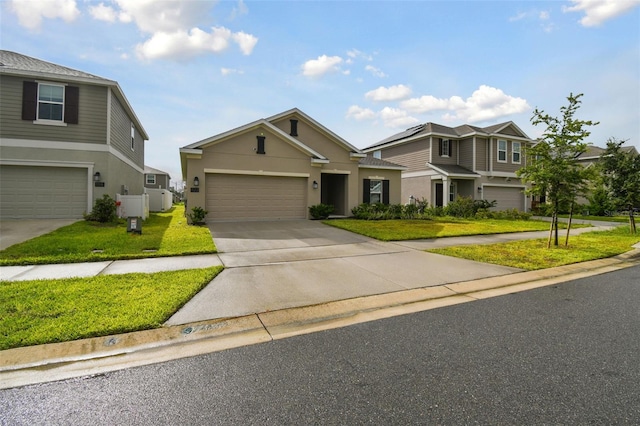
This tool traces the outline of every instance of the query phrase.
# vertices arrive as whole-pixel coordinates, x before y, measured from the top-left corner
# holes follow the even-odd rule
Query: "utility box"
[[[127,228],[127,232],[131,232],[141,234],[142,232],[142,219],[139,217],[128,217]]]

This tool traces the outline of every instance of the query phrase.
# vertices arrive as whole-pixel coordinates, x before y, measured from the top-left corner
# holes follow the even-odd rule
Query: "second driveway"
[[[435,286],[519,272],[518,269],[482,263],[428,253],[393,243],[384,243],[313,221],[273,221],[269,222],[223,222],[210,224],[210,228],[222,261],[226,269],[180,310],[170,318],[167,324],[174,325],[218,318],[231,317],[371,295],[395,292],[408,289]]]

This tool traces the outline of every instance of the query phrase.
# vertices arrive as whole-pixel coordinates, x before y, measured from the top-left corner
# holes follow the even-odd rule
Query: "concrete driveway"
[[[233,317],[294,307],[311,305],[363,296],[374,295],[503,275],[521,271],[514,268],[486,264],[428,253],[395,243],[385,243],[325,225],[317,221],[294,221],[252,222],[222,222],[209,225],[222,262],[226,269],[180,310],[169,319],[168,326],[219,318]]]
[[[0,250],[3,250],[12,245],[17,244],[53,231],[61,227],[77,222],[82,219],[4,219],[0,221]]]

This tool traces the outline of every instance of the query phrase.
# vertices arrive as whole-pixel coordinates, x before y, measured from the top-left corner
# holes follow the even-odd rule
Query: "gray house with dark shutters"
[[[148,136],[117,82],[13,52],[1,50],[0,56],[0,218],[82,218],[83,213],[91,211],[95,200],[107,194],[115,198],[116,194],[142,194],[144,185],[144,147]]]
[[[530,210],[531,202],[525,193],[526,185],[516,176],[516,171],[526,165],[525,149],[536,142],[530,138],[514,123],[510,121],[490,126],[480,127],[466,124],[455,127],[450,127],[434,123],[427,123],[415,126],[387,138],[364,149],[369,156],[402,165],[406,167],[402,174],[402,202],[409,202],[413,199],[425,199],[431,206],[446,206],[460,197],[469,197],[475,200],[496,201],[495,210],[515,209],[525,211]]]

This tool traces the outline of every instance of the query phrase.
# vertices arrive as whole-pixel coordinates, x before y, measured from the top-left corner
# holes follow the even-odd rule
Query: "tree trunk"
[[[571,228],[574,204],[572,201],[570,209],[570,213],[568,223],[565,242],[565,247],[568,246],[569,236]]]
[[[553,213],[551,218],[549,234],[547,246],[547,248],[550,248],[553,234],[553,232],[555,213]]]
[[[636,234],[637,230],[636,227],[635,218],[633,214],[633,210],[631,207],[629,210],[629,217],[630,233],[632,234]]]

